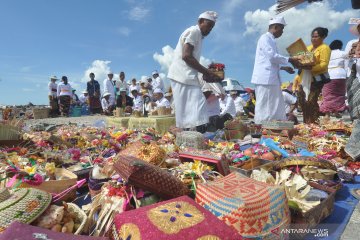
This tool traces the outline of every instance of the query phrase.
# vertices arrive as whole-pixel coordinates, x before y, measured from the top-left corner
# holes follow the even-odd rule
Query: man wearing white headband
[[[199,63],[200,59],[203,38],[207,36],[215,25],[217,17],[217,13],[212,11],[207,11],[199,15],[197,25],[188,28],[181,34],[175,50],[173,61],[169,69],[168,78],[170,79],[172,88],[175,108],[176,124],[177,127],[187,129],[196,127],[196,130],[200,132],[205,132],[208,121],[208,117],[205,98],[201,91],[201,87],[199,82],[198,73],[202,73],[206,82],[220,82],[222,78],[220,78],[208,69],[203,66]]]
[[[262,35],[258,41],[252,78],[251,83],[255,84],[256,101],[255,110],[255,123],[260,124],[264,121],[279,120],[286,120],[285,105],[281,90],[280,70],[284,70],[292,75],[295,71],[289,66],[280,66],[283,65],[288,65],[289,62],[296,65],[299,61],[294,58],[285,57],[279,54],[278,51],[275,39],[280,37],[286,24],[283,17],[273,17],[269,22],[268,32]]]
[[[152,85],[153,89],[159,88],[160,89],[163,91],[164,91],[164,85],[162,80],[159,75],[159,74],[156,70],[152,72],[153,81]]]

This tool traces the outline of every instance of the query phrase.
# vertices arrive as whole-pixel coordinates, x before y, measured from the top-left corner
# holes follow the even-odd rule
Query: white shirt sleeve
[[[284,92],[283,97],[284,95],[284,100],[286,104],[291,105],[295,104],[297,100],[297,97],[294,96],[288,93]]]
[[[289,57],[285,57],[280,54],[278,54],[276,44],[269,36],[266,37],[264,37],[259,40],[260,41],[259,43],[262,50],[265,55],[272,63],[285,65],[288,64]]]
[[[60,83],[57,88],[57,97],[59,97],[60,96],[61,86],[63,84]]]

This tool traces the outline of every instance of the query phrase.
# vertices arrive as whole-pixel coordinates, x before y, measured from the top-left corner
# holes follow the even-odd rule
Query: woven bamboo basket
[[[6,124],[0,124],[0,140],[19,140],[20,138],[20,128]]]
[[[311,157],[289,157],[284,160],[278,161],[274,163],[274,169],[281,169],[290,166],[315,166],[336,171],[336,167],[332,164],[329,162],[325,160],[318,160],[317,158]]]
[[[66,179],[58,180],[54,180],[44,181],[42,184],[38,185],[30,185],[26,183],[21,183],[19,187],[22,188],[34,188],[42,190],[47,192],[54,193],[60,193],[69,188],[73,186],[77,183],[77,177],[75,174],[68,170],[61,168],[56,168],[55,173],[56,177],[61,176],[65,178]],[[73,189],[68,193],[60,200],[65,201],[70,201],[75,199],[76,197],[76,189]]]
[[[296,55],[300,52],[306,52],[308,51],[306,46],[302,39],[300,38],[298,39],[286,48],[286,49],[291,56],[295,56]]]
[[[168,115],[166,114],[167,112],[166,107],[158,107],[157,109],[158,115]]]
[[[49,109],[47,108],[34,108],[33,111],[33,115],[34,119],[41,119],[48,118],[49,116]]]
[[[67,203],[69,208],[69,210],[72,214],[73,212],[76,217],[75,222],[75,224],[79,224],[79,226],[75,233],[73,234],[77,235],[80,235],[83,231],[85,227],[87,220],[87,216],[83,210],[79,208],[76,204],[71,203]]]

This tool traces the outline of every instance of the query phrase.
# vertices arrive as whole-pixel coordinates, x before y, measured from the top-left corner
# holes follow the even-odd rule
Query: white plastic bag
[[[310,91],[312,79],[312,75],[310,70],[303,70],[302,82],[301,84],[303,88],[305,94],[305,98],[307,102],[308,98]]]

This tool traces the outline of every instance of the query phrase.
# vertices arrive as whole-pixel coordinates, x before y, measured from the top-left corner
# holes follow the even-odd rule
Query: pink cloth
[[[322,92],[323,100],[320,106],[320,112],[325,113],[332,113],[341,112],[345,110],[346,108],[345,100],[346,86],[346,80],[344,79],[332,79],[331,81],[323,86]]]

